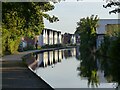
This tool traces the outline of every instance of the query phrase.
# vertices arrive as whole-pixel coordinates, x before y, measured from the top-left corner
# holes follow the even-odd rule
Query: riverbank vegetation
[[[72,47],[76,47],[76,44],[72,44],[68,45],[64,44],[66,45],[62,44],[58,44],[50,45],[47,44],[41,47],[41,49],[42,49],[55,48],[59,49],[60,48],[67,48]]]
[[[77,29],[75,33],[79,34],[80,36],[80,58],[81,62],[80,63],[80,67],[76,68],[80,71],[79,75],[83,77],[87,77],[88,81],[88,86],[90,86],[94,87],[99,85],[99,78],[98,71],[102,71],[104,72],[104,76],[107,80],[109,82],[113,82],[118,83],[116,87],[119,87],[120,83],[120,71],[117,69],[120,68],[120,57],[119,59],[120,54],[119,49],[120,51],[120,25],[116,24],[114,24],[106,25],[106,31],[104,36],[104,40],[103,40],[101,45],[97,49],[96,44],[97,36],[96,29],[98,25],[98,20],[99,20],[97,16],[94,18],[94,16],[92,16],[90,17],[80,19],[80,21],[76,24],[78,25]]]
[[[104,75],[107,79],[109,82],[117,82],[118,84],[117,88],[118,86],[119,88],[120,82],[120,71],[117,69],[120,68],[120,59],[119,55],[120,57],[120,51],[119,53],[120,49],[120,25],[108,25],[107,28],[106,34],[105,34],[103,43],[102,43],[100,48],[98,50],[98,55],[100,60],[102,71],[103,69],[105,74]]]
[[[43,18],[45,18],[51,22],[52,23],[58,21],[59,19],[53,15],[54,16],[51,16],[48,14],[45,13],[54,9],[54,5],[53,5],[48,2],[2,2],[2,54],[12,54],[16,52],[17,52],[18,48],[21,38],[21,37],[25,37],[24,36],[33,38],[35,35],[39,35],[44,28],[44,23]]]
[[[92,16],[85,18],[80,19],[80,20],[77,24],[78,27],[77,28],[76,33],[80,34],[80,61],[81,59],[80,67],[78,67],[78,69],[80,72],[80,74],[78,74],[82,77],[87,77],[88,79],[88,86],[90,86],[95,87],[93,86],[98,86],[99,81],[97,73],[98,67],[97,69],[96,57],[94,56],[96,49],[96,35],[97,37],[96,29],[98,25],[98,16],[96,16],[92,15]]]

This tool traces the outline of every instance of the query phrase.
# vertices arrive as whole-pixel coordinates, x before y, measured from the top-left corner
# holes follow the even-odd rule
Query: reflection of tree
[[[87,77],[88,79],[88,87],[89,85],[93,86],[91,87],[98,86],[99,80],[98,79],[97,70],[98,70],[96,58],[94,55],[88,55],[90,56],[86,56],[86,58],[84,58],[81,60],[80,67],[76,68],[79,70],[80,70],[79,76],[80,75],[82,77]],[[81,58],[82,58],[82,57],[81,56]]]
[[[79,60],[80,60],[80,55],[79,46],[77,46],[76,49],[76,59]]]
[[[102,57],[102,59],[100,59],[101,65],[101,67],[104,72],[104,76],[107,80],[109,82],[114,82],[119,84],[116,86],[116,88],[120,86],[120,72],[119,67],[120,69],[120,63],[119,65],[120,61],[120,60],[115,59],[117,60],[114,59],[106,58],[107,57]]]
[[[118,70],[120,67],[120,25],[107,25],[106,28],[106,34],[104,38],[104,41],[98,51],[98,54],[100,59],[101,67],[104,72],[104,75],[108,81],[109,82],[117,82],[118,84],[117,88],[118,87],[120,86],[120,70]]]
[[[65,59],[66,59],[70,57],[72,57],[72,55],[71,50],[64,50],[64,55]]]
[[[97,24],[98,20],[97,15],[95,18],[94,15],[90,16],[92,17],[83,18],[80,20],[81,21],[77,23],[78,27],[77,28],[77,32],[79,32],[80,36],[80,61],[81,59],[80,67],[78,67],[78,70],[80,70],[80,74],[79,75],[83,77],[87,77],[88,79],[88,86],[91,85],[92,87],[97,86],[98,86],[98,81],[99,83],[97,72],[98,68],[97,67],[97,62],[95,54],[94,56],[96,49],[96,27],[98,26]]]

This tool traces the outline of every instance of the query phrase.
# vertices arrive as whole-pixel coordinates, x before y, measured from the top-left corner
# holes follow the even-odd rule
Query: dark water
[[[81,61],[79,60],[80,54],[79,49],[77,48],[72,48],[68,49],[64,49],[48,51],[40,53],[36,55],[34,55],[35,59],[33,63],[29,65],[29,68],[39,76],[43,79],[50,85],[54,88],[84,88],[93,87],[90,83],[90,85],[88,85],[88,77],[87,77],[80,75],[80,73],[82,74],[83,70],[82,73],[79,69],[80,66],[81,68]],[[98,70],[97,73],[99,81],[97,84],[97,86],[93,86],[96,88],[114,88],[116,85],[116,83],[108,83],[108,82],[104,77],[104,73],[100,70]]]

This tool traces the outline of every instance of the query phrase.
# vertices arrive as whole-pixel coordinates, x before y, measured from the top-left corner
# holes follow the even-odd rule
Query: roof
[[[57,32],[61,33],[61,31],[51,29],[45,28],[43,29],[46,30]]]

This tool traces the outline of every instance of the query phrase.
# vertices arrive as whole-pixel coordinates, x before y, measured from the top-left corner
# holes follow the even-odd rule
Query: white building
[[[76,44],[76,38],[75,34],[72,34],[71,41],[72,44]]]
[[[106,30],[106,26],[109,25],[113,25],[114,24],[115,25],[120,24],[120,19],[101,19],[98,21],[98,25],[99,25],[97,29],[97,48],[100,46],[104,38],[104,35]]]
[[[43,46],[47,44],[47,45],[60,44],[61,44],[61,32],[59,31],[57,31],[49,29],[44,29],[41,34],[41,35],[38,36],[38,44],[39,46]]]
[[[120,24],[120,19],[101,19],[98,21],[98,25],[99,25],[97,29],[97,34],[105,34],[105,32],[106,28],[105,30],[106,25],[110,24],[108,25],[113,24]]]

